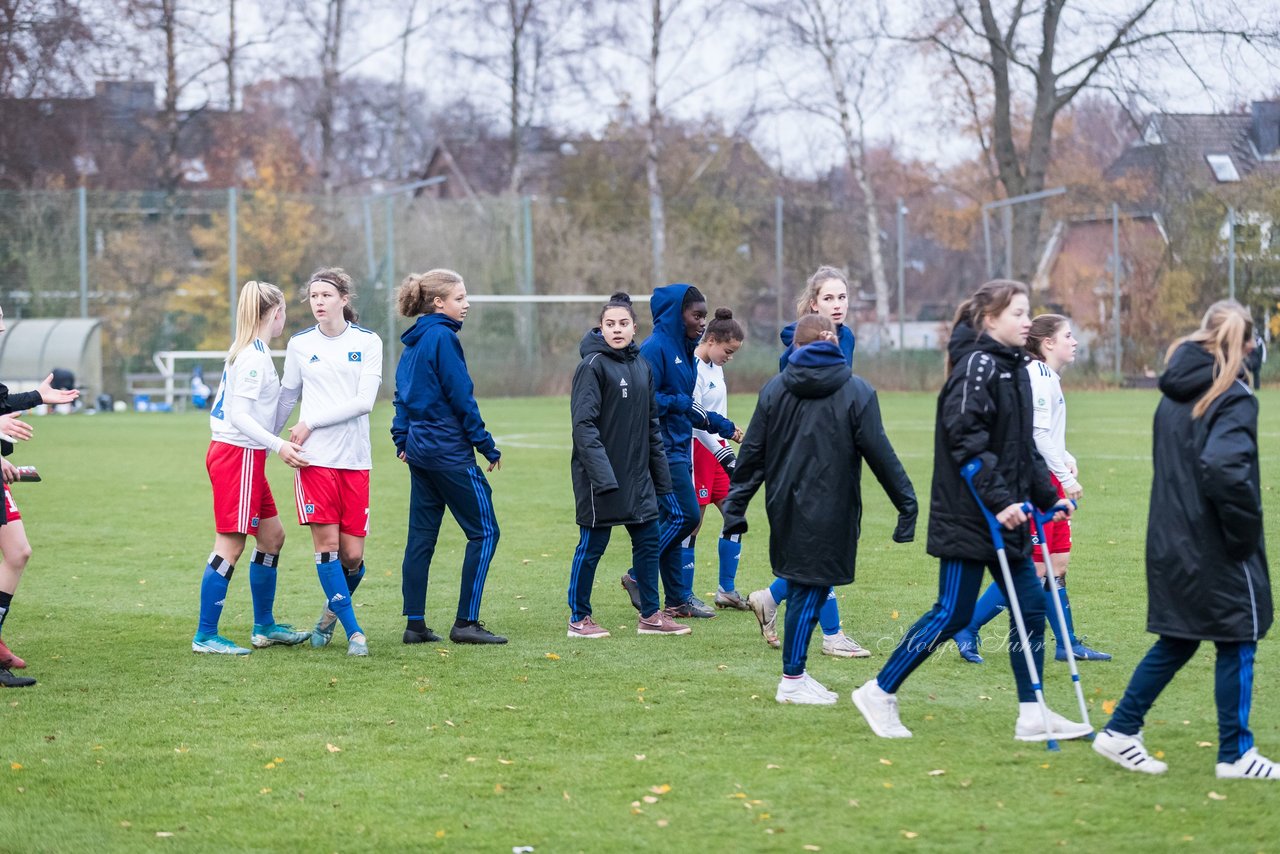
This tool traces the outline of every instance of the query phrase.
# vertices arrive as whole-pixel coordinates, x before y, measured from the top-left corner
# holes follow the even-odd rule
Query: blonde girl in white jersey
[[[216,533],[214,549],[205,568],[201,585],[199,625],[191,646],[194,652],[247,656],[251,651],[218,634],[218,623],[236,562],[243,552],[248,534],[255,537],[256,548],[250,562],[250,583],[254,614],[252,645],[260,648],[276,644],[293,645],[306,641],[310,634],[276,622],[273,613],[278,558],[286,537],[264,472],[267,452],[275,452],[294,469],[308,465],[298,444],[278,438],[277,410],[280,385],[268,344],[284,330],[285,302],[281,289],[270,283],[249,281],[242,286],[237,307],[236,336],[228,353],[210,416],[212,438],[205,462],[212,486]]]
[[[301,414],[289,437],[304,448],[310,466],[297,472],[295,494],[299,523],[311,528],[319,579],[327,601],[311,637],[313,646],[325,646],[332,637],[335,621],[341,622],[348,637],[348,655],[368,656],[367,640],[355,617],[351,597],[364,574],[364,541],[369,531],[369,475],[372,464],[368,421],[381,382],[382,342],[375,333],[356,324],[352,280],[342,268],[321,268],[311,275],[305,292],[317,325],[293,336],[287,347],[278,421],[284,424],[301,394]]]
[[[1057,314],[1040,314],[1033,319],[1025,347],[1033,358],[1027,366],[1032,392],[1034,441],[1050,472],[1060,497],[1077,500],[1083,497],[1076,460],[1066,449],[1066,406],[1060,383],[1060,371],[1075,360],[1078,343],[1067,318]],[[1071,555],[1071,521],[1066,520],[1046,524],[1041,531],[1032,522],[1035,567],[1038,575],[1044,579],[1046,572],[1040,548],[1041,540],[1047,542],[1071,641],[1060,637],[1053,602],[1046,600],[1046,612],[1056,638],[1056,660],[1065,661],[1070,650],[1077,660],[1110,660],[1110,654],[1087,647],[1075,635],[1073,618],[1066,587],[1066,575]],[[963,658],[973,663],[983,663],[977,648],[978,631],[1007,604],[996,585],[992,584],[977,603],[971,624],[954,637]],[[1053,594],[1046,588],[1046,599]]]

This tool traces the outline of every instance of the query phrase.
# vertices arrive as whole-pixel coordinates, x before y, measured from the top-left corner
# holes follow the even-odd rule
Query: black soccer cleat
[[[483,623],[477,622],[472,622],[462,628],[456,625],[451,628],[449,635],[450,640],[455,643],[470,644],[506,644],[508,639],[491,632],[484,627]]]
[[[0,687],[11,688],[29,687],[37,683],[36,679],[30,677],[14,675],[11,670],[4,668],[0,668]]]
[[[433,643],[442,641],[442,638],[429,628],[431,627],[426,627],[425,631],[420,632],[412,629],[406,629],[403,635],[402,642],[407,644]]]

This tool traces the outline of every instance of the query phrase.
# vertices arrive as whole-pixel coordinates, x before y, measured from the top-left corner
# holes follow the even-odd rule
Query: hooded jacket
[[[954,327],[948,347],[950,372],[937,401],[934,459],[927,551],[935,557],[995,562],[996,554],[985,518],[960,473],[961,467],[977,456],[983,463],[973,482],[986,507],[994,513],[1029,499],[1043,511],[1059,500],[1046,465],[1035,447],[1033,436],[1033,400],[1026,366],[1031,358],[1020,348],[1003,345],[963,321]],[[1008,556],[1025,559],[1031,552],[1028,524],[1002,532]]]
[[[745,515],[748,503],[762,484],[767,484],[766,506],[770,527],[770,560],[775,575],[798,583],[817,586],[841,585],[853,582],[861,517],[861,471],[864,458],[900,515],[893,540],[907,543],[913,539],[918,507],[913,487],[885,434],[874,389],[860,377],[851,375],[841,350],[832,342],[817,342],[794,351],[785,370],[765,385],[743,442],[724,509],[725,532],[740,533],[747,529]]]
[[[421,316],[401,337],[404,348],[397,367],[394,400],[395,413],[390,431],[397,450],[405,454],[408,462],[427,470],[453,470],[475,466],[475,451],[479,451],[489,462],[496,462],[501,455],[480,414],[458,334],[463,324],[443,314],[433,313]]]
[[[5,385],[0,384],[0,415],[31,409],[43,403],[39,390],[33,390],[29,392],[11,393]],[[13,444],[6,440],[0,439],[0,452],[5,456],[10,455],[14,449]]]
[[[839,343],[846,365],[852,369],[853,358],[856,344],[855,334],[846,326],[842,324],[837,327],[837,335]],[[794,338],[797,322],[791,322],[780,331],[780,339],[784,346],[784,351],[780,357],[779,366],[780,371],[784,370],[788,359],[795,350],[794,343]]]
[[[1153,434],[1153,476],[1147,532],[1148,630],[1162,636],[1215,641],[1259,641],[1268,630],[1274,617],[1264,540],[1257,435],[1258,404],[1243,375],[1196,420],[1191,415],[1194,404],[1213,384],[1214,357],[1200,343],[1186,342],[1176,350],[1158,384],[1164,396],[1155,411]]]
[[[650,303],[655,329],[638,349],[651,368],[657,410],[661,420],[661,431],[668,461],[691,463],[693,427],[716,433],[726,439],[731,438],[736,429],[732,422],[716,413],[708,413],[695,403],[692,398],[697,376],[694,351],[698,342],[686,336],[682,307],[684,298],[690,286],[686,284],[672,284],[655,289]]]
[[[582,359],[574,373],[571,397],[572,436],[571,475],[575,498],[577,524],[591,528],[647,522],[658,517],[656,495],[672,492],[671,476],[663,446],[649,366],[633,342],[620,351],[610,347],[596,328],[586,334],[579,347]]]

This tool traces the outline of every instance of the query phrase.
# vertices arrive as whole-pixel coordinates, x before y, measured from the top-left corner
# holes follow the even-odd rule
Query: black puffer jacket
[[[1158,384],[1164,396],[1155,412],[1153,436],[1153,477],[1147,534],[1148,630],[1156,634],[1188,639],[1222,641],[1257,641],[1267,632],[1273,619],[1273,607],[1264,542],[1257,435],[1258,404],[1243,376],[1212,404],[1201,418],[1192,420],[1191,409],[1213,383],[1214,359],[1200,344],[1188,342],[1177,348]]]
[[[983,464],[973,481],[987,508],[996,514],[1010,505],[1030,499],[1036,506],[1046,510],[1058,500],[1049,472],[1033,441],[1033,410],[1029,376],[1025,368],[1030,358],[1022,349],[1005,346],[984,333],[979,336],[971,326],[963,322],[954,327],[949,345],[950,373],[938,398],[935,428],[935,447],[927,551],[935,557],[993,561],[997,558],[987,524],[959,470],[977,456]],[[1025,559],[1030,553],[1029,528],[1025,525],[1003,533],[1007,555]]]
[[[820,342],[794,351],[785,370],[765,384],[742,445],[723,513],[726,533],[746,531],[746,506],[762,484],[767,484],[767,510],[770,526],[770,559],[775,576],[813,586],[843,585],[853,582],[861,515],[861,465],[864,458],[900,514],[893,540],[907,543],[913,539],[918,506],[913,488],[884,431],[875,390],[861,378],[851,375],[841,350],[834,343]]]
[[[634,343],[622,350],[613,350],[595,328],[585,336],[580,345],[582,359],[573,376],[571,403],[573,447],[571,461],[571,473],[576,505],[576,522],[584,527],[601,527],[647,522],[658,517],[656,494],[671,493],[672,485],[663,445],[649,366]]]

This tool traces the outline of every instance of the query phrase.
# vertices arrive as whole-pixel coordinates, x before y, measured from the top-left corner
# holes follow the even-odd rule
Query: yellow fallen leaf
[[[822,850],[820,846],[809,844],[803,845],[803,850],[816,852]]]
[[[1155,804],[1157,805],[1154,805],[1154,811],[1158,813],[1164,811],[1163,805],[1159,804]]]
[[[914,839],[920,835],[916,832],[905,830],[901,832],[905,838],[910,839]]]
[[[560,660],[560,657],[557,653],[549,652],[545,654],[546,658],[553,661]]]
[[[260,790],[260,794],[266,794],[271,792],[273,790],[269,787],[265,787],[261,789]]]
[[[284,759],[279,757],[275,757],[273,760],[274,763],[279,764],[284,762],[285,760]]]
[[[514,764],[513,760],[500,758],[497,760],[499,764],[506,765],[510,765]]]
[[[647,758],[645,754],[635,754],[635,759],[638,761],[643,761]]]
[[[646,795],[643,797],[643,801],[648,804],[655,804],[659,802],[659,798],[655,796],[651,795]]]
[[[269,762],[264,765],[264,769],[271,770],[276,767],[276,763],[272,762]]]
[[[129,828],[132,826],[130,821],[126,820],[122,820],[119,825],[123,828]]]
[[[899,611],[895,610],[891,612],[891,619],[895,620],[899,619]]]
[[[1214,746],[1212,742],[1204,741],[1198,741],[1196,744],[1197,747],[1206,748]]]
[[[571,801],[571,797],[567,791],[563,791],[562,794],[565,801]]]
[[[650,787],[649,791],[658,795],[662,795],[670,792],[672,788],[670,784],[664,784],[666,783],[656,786]]]
[[[883,787],[887,789],[892,789],[894,785],[890,782],[883,782]]]
[[[1163,759],[1165,755],[1163,750],[1157,750],[1154,754],[1155,757],[1159,759]]]
[[[1186,842],[1194,841],[1195,837],[1190,835],[1185,835],[1181,838],[1183,842],[1184,841],[1188,841]]]
[[[494,794],[502,794],[505,790],[504,786],[500,783],[496,783],[494,787]]]
[[[435,837],[439,839],[445,838],[447,832],[443,829],[438,829],[435,833]]]
[[[720,671],[726,671],[729,669],[728,665],[722,664],[718,665],[717,666],[717,670]]]
[[[855,799],[850,799],[848,802],[848,806],[856,808],[860,807],[860,802]]]
[[[180,754],[189,752],[189,748],[185,745],[181,745],[175,748],[175,752]]]
[[[643,810],[637,807],[632,807],[631,812],[634,815],[639,815],[643,813]]]
[[[174,835],[172,832],[161,831],[157,831],[155,835],[158,838],[168,838]]]
[[[1039,767],[1043,769],[1047,769],[1051,767],[1049,763],[1044,763],[1039,766]]]
[[[941,776],[946,774],[946,771],[943,769],[935,769],[928,772],[928,776]]]
[[[450,720],[445,719],[444,723],[447,725],[451,727],[456,727],[456,724]]]
[[[669,821],[665,819],[660,819],[656,821],[656,825],[661,828],[665,828],[669,826]]]
[[[528,559],[522,559],[521,563],[523,564],[521,565],[530,565],[531,561]],[[524,597],[515,597],[519,599]]]
[[[468,763],[473,763],[477,761],[477,757],[473,756],[469,756],[465,758]]]
[[[326,748],[330,753],[334,753],[341,752],[341,748],[331,743],[327,743]]]
[[[1113,714],[1117,704],[1117,701],[1113,699],[1103,700],[1102,706],[1103,712],[1108,715]]]
[[[892,761],[886,758],[880,758],[879,761],[882,765],[890,766],[894,763]]]
[[[11,765],[11,771],[19,771],[23,769],[23,765],[14,761]]]
[[[744,799],[747,797],[745,792],[738,791],[726,796],[730,798]]]
[[[986,701],[988,701],[992,700],[992,697],[987,695],[979,695],[979,700]]]
[[[1213,800],[1220,801],[1226,800],[1228,796],[1213,791],[1208,792],[1208,797]]]
[[[780,769],[781,766],[774,764],[767,764],[766,767],[767,770],[775,770]]]

